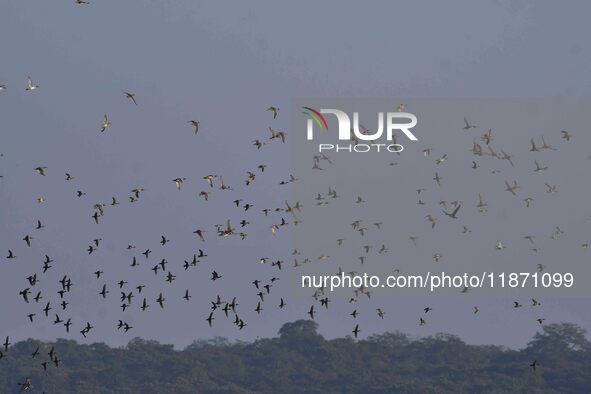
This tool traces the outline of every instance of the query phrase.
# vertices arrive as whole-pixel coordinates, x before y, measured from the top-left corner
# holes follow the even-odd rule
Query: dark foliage
[[[103,344],[83,345],[65,339],[51,344],[30,340],[13,345],[0,361],[0,393],[19,392],[18,383],[29,377],[35,387],[29,392],[64,393],[256,393],[506,393],[591,393],[591,347],[582,328],[567,323],[544,326],[524,350],[512,350],[494,346],[471,346],[454,336],[443,334],[414,341],[400,333],[387,333],[356,341],[349,337],[327,341],[316,332],[316,322],[301,320],[283,325],[277,338],[263,339],[250,343],[231,343],[222,338],[196,342],[182,351],[173,350],[173,346],[136,338],[124,348],[114,349]],[[49,362],[47,373],[40,364],[49,360],[48,352],[53,346],[61,362],[59,368]],[[41,354],[33,359],[30,354],[39,346]],[[537,364],[536,371],[530,365],[535,359]]]

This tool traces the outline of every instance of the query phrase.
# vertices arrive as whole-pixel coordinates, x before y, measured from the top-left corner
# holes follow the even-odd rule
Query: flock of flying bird
[[[330,186],[326,194],[316,193],[303,203],[283,201],[274,207],[259,208],[256,204],[236,197],[227,208],[243,213],[250,212],[253,216],[236,221],[227,218],[212,228],[196,228],[193,233],[198,246],[184,262],[170,262],[165,258],[152,262],[150,247],[139,251],[131,242],[125,249],[133,254],[128,266],[137,269],[148,268],[165,283],[172,284],[177,278],[177,270],[189,271],[203,265],[208,257],[206,250],[207,240],[211,237],[247,239],[250,220],[261,218],[272,218],[273,222],[267,229],[274,235],[290,224],[295,226],[302,223],[299,217],[304,206],[320,209],[334,199],[350,199],[352,204],[365,204],[363,196],[341,196]],[[72,289],[76,285],[68,274],[61,276],[54,289],[39,287],[46,275],[57,263],[43,251],[39,251],[43,259],[39,268],[26,277],[19,295],[23,303],[32,307],[24,318],[32,324],[43,318],[62,328],[66,335],[79,335],[83,338],[91,338],[96,322],[82,321],[68,316]],[[210,311],[203,318],[211,328],[221,316],[231,320],[239,331],[248,326],[244,312],[248,310],[259,315],[270,302],[272,287],[277,285],[286,264],[285,260],[261,256],[258,263],[267,264],[274,273],[268,280],[253,279],[252,305],[239,309],[239,299],[234,296],[226,299],[218,294],[209,301]],[[133,332],[134,326],[123,317],[126,311],[133,308],[143,311],[165,308],[167,304],[166,291],[157,288],[152,298],[146,292],[146,284],[130,283],[131,279],[122,278],[116,283],[103,282],[104,269],[98,268],[93,272],[97,301],[118,296],[122,318],[112,324],[114,329],[124,333]],[[235,193],[237,189],[252,187],[258,177],[265,176],[266,164],[259,164],[256,169],[248,170],[240,185],[229,185],[221,174],[201,174],[197,182],[203,187],[196,197],[208,201],[220,193]],[[114,196],[110,197],[110,203],[90,203],[88,218],[100,228],[102,219],[113,209],[124,204],[141,204],[143,194],[148,192],[142,187],[131,187],[125,199]],[[512,156],[502,149],[498,150],[492,145],[493,137],[491,129],[473,139],[471,151],[474,156],[470,167],[475,170],[480,167],[480,159],[486,156],[513,165]],[[6,251],[5,262],[18,262],[21,248],[35,248],[37,238],[42,238],[45,227],[54,225],[31,217],[31,232],[23,235]],[[287,143],[287,132],[268,127],[268,135],[263,134],[251,143],[255,152],[269,145]],[[543,138],[530,140],[530,152],[540,155],[533,160],[535,173],[544,173],[548,167],[543,164],[543,152],[557,150]],[[332,301],[326,288],[314,289],[313,302],[306,310],[308,318],[314,319],[319,310],[327,309]],[[79,179],[72,173],[38,164],[30,167],[39,177],[56,177],[63,172],[62,181],[76,183]],[[375,222],[366,226],[364,219],[352,218],[351,230],[360,237],[367,237],[370,232],[382,230],[382,222]],[[449,219],[458,220],[463,210],[467,209],[462,201],[440,201],[442,214]],[[521,187],[516,180],[504,180],[505,192],[522,199],[525,207],[531,207],[534,198],[520,194]],[[327,253],[314,259],[301,257],[304,250],[292,251],[294,269],[309,263],[331,259]],[[432,187],[440,186],[444,180],[441,168],[448,159],[447,154],[436,158]],[[310,168],[320,171],[333,164],[333,159],[324,154],[316,154]],[[59,368],[61,361],[56,350],[52,347],[47,354],[49,358],[39,363],[45,372],[52,365]],[[361,296],[370,298],[372,290],[362,287],[353,290],[349,303],[355,305]],[[112,125],[108,114],[104,114],[96,129],[99,134],[112,132]],[[103,239],[97,236],[86,247],[87,256],[100,251]],[[428,324],[428,317],[433,308],[426,305],[416,320],[419,327]],[[431,229],[436,229],[440,215],[425,213],[424,220]],[[358,260],[359,264],[366,264],[374,245],[366,244]],[[169,180],[171,186],[180,191],[188,179],[182,176]],[[123,91],[123,97],[134,106],[141,105],[135,93]],[[210,271],[210,281],[224,281],[224,273],[217,268]],[[186,121],[195,136],[201,132],[199,120],[191,119]],[[489,206],[481,194],[475,208],[482,213],[487,212]],[[26,91],[32,94],[41,87],[27,76]],[[10,338],[6,337],[0,353],[0,361],[9,354]],[[188,302],[192,299],[191,289],[185,288],[177,297]],[[280,115],[280,108],[272,106],[267,109],[274,122]],[[426,186],[417,190],[417,204],[423,206]],[[281,296],[272,306],[281,309],[289,307],[286,300]],[[567,131],[559,131],[559,135],[565,143],[570,142],[574,135]],[[291,174],[277,184],[289,185],[299,180]],[[166,248],[171,241],[166,235],[161,235],[158,248]],[[463,130],[470,132],[478,127],[464,118]],[[361,331],[360,324],[353,322],[351,332],[356,339]],[[387,310],[379,306],[375,311],[376,318],[384,319]],[[388,245],[374,246],[378,254],[386,254],[389,250]],[[546,183],[546,193],[558,193],[557,185]],[[360,309],[352,307],[350,317],[355,321],[361,313]],[[533,236],[525,235],[525,239],[532,244],[534,253],[538,250]],[[502,240],[497,240],[493,248],[500,250],[507,248]],[[78,189],[75,198],[89,198],[85,191]],[[564,232],[557,225],[553,237],[560,237]],[[32,388],[28,378],[22,385],[23,391]],[[347,241],[339,237],[334,241],[337,248]],[[530,306],[539,308],[542,303],[532,298]],[[31,353],[33,360],[41,355],[38,347]],[[428,159],[433,152],[428,148],[421,152]],[[442,256],[436,252],[433,256],[434,262],[439,262]],[[514,301],[513,308],[522,308],[522,302]],[[45,197],[37,197],[38,204],[45,204]],[[475,304],[472,312],[477,315],[481,309]],[[416,246],[417,236],[408,236]],[[463,234],[473,231],[464,225]],[[546,319],[539,317],[536,321],[542,325]],[[0,84],[0,94],[8,89]],[[543,272],[544,266],[538,263],[537,269]],[[535,360],[530,366],[535,370],[537,365]],[[588,243],[583,243],[582,248],[588,248]]]
[[[434,159],[433,184],[416,189],[417,199],[416,203],[425,210],[424,220],[433,231],[437,228],[441,216],[456,220],[460,219],[461,211],[467,209],[465,203],[459,200],[448,201],[444,200],[438,202],[442,214],[427,213],[433,206],[427,203],[425,192],[433,187],[440,188],[444,180],[440,169],[449,158],[446,153]],[[493,133],[491,128],[476,137],[471,133],[467,134],[471,141],[470,151],[473,156],[470,168],[477,171],[480,167],[484,157],[507,163],[511,168],[515,167],[512,156],[503,149],[496,148],[493,144]],[[371,250],[377,250],[378,255],[389,253],[389,247],[385,244],[372,245],[371,242],[383,237],[370,238],[368,234],[382,231],[383,221],[370,222],[366,219],[358,219],[360,213],[353,213],[351,219],[351,231],[364,240],[357,262],[364,266],[372,257]],[[529,140],[529,151],[534,155],[532,172],[536,174],[546,173],[548,165],[542,165],[541,161],[546,158],[542,153],[558,150],[548,143],[543,135]],[[522,194],[522,188],[516,180],[504,180],[504,191],[515,197],[520,197],[525,208],[531,208],[534,198],[530,195]],[[327,194],[318,193],[313,205],[317,207],[327,206],[335,199],[343,197],[332,187],[328,187]],[[376,289],[361,286],[353,290],[349,303],[354,304],[358,302],[361,296],[366,296],[369,300]],[[313,157],[312,169],[322,171],[335,160],[321,153]],[[323,307],[328,308],[330,301],[330,291],[323,287],[314,291],[314,298]],[[546,321],[541,312],[542,303],[537,298],[530,298],[529,306],[539,310],[535,319],[536,324],[543,325]],[[478,194],[478,200],[473,205],[479,213],[486,214],[490,207],[482,194]],[[428,325],[427,317],[434,308],[425,305],[417,319],[418,326]],[[527,234],[522,237],[531,244],[531,251],[537,254],[541,250],[535,236]],[[294,267],[300,267],[315,260],[310,258],[298,259],[299,251],[294,249],[295,260]],[[570,143],[573,137],[571,132],[561,129],[557,134],[564,143]],[[362,196],[345,196],[350,206],[367,202]],[[563,236],[564,232],[560,226],[556,225],[549,238],[555,240]],[[545,192],[549,194],[559,193],[557,185],[545,181]],[[507,247],[503,240],[497,240],[490,248],[500,252]],[[463,131],[468,132],[478,127],[464,118]],[[347,275],[352,277],[359,275],[358,270],[344,273],[340,266],[335,276]],[[386,312],[385,308],[379,307],[374,310],[378,318],[384,319]],[[538,262],[530,271],[544,272],[546,266]],[[432,157],[433,149],[427,148],[420,153],[426,158]],[[512,301],[511,307],[517,310],[525,305],[520,301]],[[359,324],[355,324],[352,333],[356,339],[361,331]],[[440,253],[433,253],[433,263],[439,263],[443,257]],[[317,261],[331,259],[328,251],[316,258]],[[463,224],[461,234],[466,235],[472,233],[472,229]],[[312,320],[317,310],[313,304],[307,312]],[[335,247],[341,247],[346,242],[346,238],[337,238]],[[360,313],[358,308],[352,308],[351,317],[356,320]],[[417,247],[418,236],[409,235],[409,240]],[[334,227],[321,230],[329,233],[343,230]],[[480,313],[480,306],[474,305],[471,310],[474,315]],[[535,359],[529,366],[535,371],[540,364]],[[582,249],[589,249],[589,244],[586,240],[579,244]],[[466,286],[461,289],[461,293],[467,293],[472,289]],[[494,168],[491,174],[500,175],[502,171]],[[401,104],[397,109],[403,112],[406,108],[406,104]],[[360,125],[363,133],[370,134],[368,129]],[[400,274],[400,268],[394,267],[393,274]],[[351,137],[356,143],[360,143],[352,132]],[[314,211],[313,216],[321,216],[320,211]],[[392,167],[398,162],[389,162]],[[349,179],[356,177],[349,173]],[[397,142],[395,137],[393,143]]]
[[[39,270],[25,278],[26,285],[18,292],[23,304],[36,306],[26,317],[27,322],[34,323],[41,318],[48,319],[54,326],[62,326],[66,335],[77,333],[84,338],[91,338],[95,324],[88,321],[74,322],[73,317],[63,317],[69,313],[70,302],[75,299],[70,295],[75,284],[69,274],[63,275],[57,284],[54,297],[50,294],[51,290],[39,288],[48,272],[54,269],[55,260],[42,251],[43,260]],[[112,297],[111,293],[120,293],[119,300],[122,313],[134,307],[143,312],[155,308],[164,309],[168,301],[164,291],[158,291],[158,296],[152,299],[145,295],[147,285],[139,283],[132,286],[127,280],[123,279],[111,284],[102,281],[98,285],[96,295],[100,300]],[[169,264],[166,258],[153,262],[149,268],[156,276],[161,275],[163,282],[172,284],[176,279],[175,269],[192,270],[203,264],[208,255],[201,245],[192,255],[181,264]],[[246,219],[240,220],[238,226],[233,225],[231,220],[227,219],[224,224],[214,225],[215,231],[199,227],[193,231],[196,241],[205,245],[210,232],[221,238],[235,237],[244,241],[250,222]],[[238,314],[238,299],[225,300],[218,294],[210,301],[211,310],[204,320],[212,328],[217,313],[222,313],[226,318],[233,317],[233,322],[240,331],[248,325]],[[110,197],[110,203],[93,203],[88,219],[100,226],[102,218],[112,209],[123,204],[140,203],[141,197],[146,190],[142,187],[133,187],[125,201],[115,196]],[[197,196],[207,202],[219,191],[230,193],[236,189],[225,182],[223,175],[205,174],[201,178],[203,187]],[[253,309],[259,315],[263,310],[262,304],[270,293],[271,289],[280,278],[274,275],[266,281],[255,279],[251,285],[256,291],[256,297],[260,300]],[[270,135],[253,141],[253,149],[260,150],[269,143],[286,143],[287,133],[268,127]],[[37,239],[41,237],[47,224],[39,218],[32,229],[40,235],[26,234],[22,239],[24,248],[35,248]],[[262,208],[259,214],[270,217],[301,208],[298,203],[292,209],[286,201],[284,207]],[[149,262],[152,250],[147,248],[132,257],[129,266],[138,269],[144,266],[143,260]],[[61,363],[57,350],[52,347],[47,354],[49,358],[39,363],[46,373],[49,366],[59,367]],[[244,188],[252,185],[257,177],[265,173],[266,164],[259,164],[257,168],[247,172],[244,182]],[[110,133],[112,126],[109,115],[105,113],[97,128],[99,134]],[[232,205],[241,212],[252,211],[254,205],[239,198],[232,200]],[[88,256],[99,251],[104,238],[96,237],[85,247]],[[19,247],[15,245],[7,250],[5,258],[7,262],[19,262]],[[125,334],[135,328],[123,318],[114,323],[114,328]],[[39,165],[32,169],[39,177],[50,177],[55,174],[46,165]],[[280,216],[269,228],[270,234],[275,234],[288,222]],[[0,351],[0,361],[10,354],[11,338],[7,336]],[[33,92],[40,88],[29,75],[26,84],[26,92]],[[123,91],[124,98],[134,105],[139,106],[134,92]],[[175,188],[180,191],[188,178],[178,177],[171,180]],[[200,130],[200,121],[193,119],[187,121],[196,136]],[[63,180],[70,183],[77,183],[79,178],[65,170]],[[180,298],[188,302],[193,296],[190,288],[185,288]],[[100,268],[93,272],[93,280],[100,281],[106,272]],[[214,269],[211,273],[211,281],[221,280],[225,276]],[[20,386],[23,391],[34,387],[28,377]],[[160,247],[165,247],[172,241],[163,234],[159,241]],[[272,106],[267,109],[272,115],[272,119],[276,119],[280,108]],[[279,181],[279,185],[287,185],[296,180],[291,174],[288,179]],[[87,193],[77,189],[75,195],[78,199],[87,198]],[[38,348],[31,353],[32,359],[37,359],[42,351]],[[288,305],[281,297],[276,307],[283,309]],[[128,244],[125,251],[135,253],[136,245]],[[278,259],[270,265],[281,269],[283,262]],[[36,198],[38,204],[46,204],[45,196]],[[0,84],[0,93],[8,90],[6,85]],[[263,257],[259,261],[264,264],[268,259]],[[78,0],[77,4],[88,4]]]

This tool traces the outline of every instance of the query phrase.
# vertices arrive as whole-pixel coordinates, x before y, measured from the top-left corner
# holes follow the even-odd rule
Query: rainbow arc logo
[[[308,107],[304,107],[303,108],[303,109],[307,110],[302,113],[304,114],[314,121],[315,121],[318,126],[319,126],[321,130],[325,129],[328,130],[328,125],[325,118],[324,117],[320,112],[312,108]]]

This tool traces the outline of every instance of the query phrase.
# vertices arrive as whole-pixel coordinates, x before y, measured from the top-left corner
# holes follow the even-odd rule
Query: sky
[[[311,301],[290,296],[289,272],[258,264],[259,257],[290,260],[290,231],[274,237],[268,229],[280,216],[260,217],[261,207],[281,207],[292,191],[277,184],[292,171],[292,103],[296,98],[359,97],[443,98],[589,96],[591,89],[588,2],[521,1],[375,2],[366,5],[355,1],[278,3],[258,1],[250,2],[202,3],[191,1],[93,1],[88,5],[75,5],[73,1],[9,1],[2,3],[0,15],[0,82],[9,88],[0,93],[0,201],[0,251],[14,250],[18,259],[0,262],[0,336],[9,335],[14,339],[64,337],[64,328],[41,316],[42,305],[25,305],[17,292],[28,286],[25,277],[40,270],[45,253],[55,260],[54,267],[37,285],[61,317],[71,317],[77,329],[71,337],[84,342],[77,331],[89,320],[96,327],[87,341],[123,345],[135,335],[181,346],[218,335],[244,340],[275,336],[282,323],[304,317]],[[455,300],[432,300],[434,311],[441,310],[439,322],[417,332],[415,311],[424,307],[424,299],[388,300],[389,317],[384,323],[366,315],[363,335],[399,329],[416,337],[441,331],[456,334],[468,342],[523,347],[538,329],[528,316],[510,326],[505,323],[511,305],[496,299],[482,300],[481,308],[489,311],[480,322],[466,322],[472,303]],[[591,319],[578,311],[589,306],[589,298],[549,300],[544,305],[548,321],[571,321],[591,329]],[[212,330],[205,323],[211,300],[219,293],[225,300],[237,296],[247,326],[242,332],[218,314]],[[116,282],[125,277],[130,286],[145,283],[150,312],[120,312]],[[284,294],[290,306],[282,311],[269,304],[259,318],[253,312],[257,298],[250,281],[282,275],[282,281],[274,287],[270,301],[277,305]],[[336,337],[350,334],[349,306],[343,305],[317,317],[322,335]],[[247,240],[217,238],[213,226],[228,219],[252,221]],[[196,195],[209,187],[201,177],[220,173],[235,191],[215,191],[207,203]],[[67,273],[74,284],[68,311],[57,311],[57,281]],[[149,270],[164,257],[174,266],[177,281],[169,285]],[[209,255],[196,270],[184,272],[180,264],[200,248]],[[99,226],[91,218],[94,203],[109,203],[115,195],[122,205],[108,208]],[[265,174],[257,173],[256,187],[243,187],[247,172],[257,170],[258,164],[266,164]],[[288,131],[288,144],[268,140],[268,127]],[[231,204],[236,197],[255,204],[255,211],[243,212]],[[134,186],[146,189],[137,203],[128,204],[127,197]],[[123,317],[135,327],[126,335],[115,329],[116,322]],[[162,290],[169,301],[164,311],[157,311],[155,299]],[[97,251],[88,257],[86,249],[95,237],[104,239]],[[41,87],[33,93],[24,91],[28,74]],[[197,241],[192,232],[198,228],[207,229],[205,244]],[[106,133],[100,133],[100,123],[105,112],[112,123]],[[138,107],[124,98],[123,90],[137,93]],[[112,293],[106,301],[97,296],[104,282]],[[175,189],[172,178],[188,177],[180,192]],[[193,119],[202,122],[196,137],[187,121]],[[264,109],[272,105],[282,108],[277,119]],[[255,138],[268,142],[259,152],[251,145]],[[139,271],[128,267],[134,255],[142,264]],[[47,165],[47,175],[41,178],[32,169]],[[220,281],[209,281],[213,269],[225,276]],[[194,297],[188,303],[180,298],[188,287]],[[21,240],[27,233],[34,237],[31,249]],[[158,243],[164,233],[172,242],[163,248]],[[154,252],[147,262],[140,253],[148,247]],[[106,272],[99,281],[91,275],[98,268]],[[27,313],[37,313],[35,325],[26,320]],[[44,230],[34,230],[37,219],[47,224]],[[63,181],[66,171],[77,177],[71,182]],[[525,145],[530,135],[516,129]],[[129,243],[138,246],[136,251],[124,250]],[[48,200],[42,205],[35,201],[40,195]],[[83,190],[87,196],[76,198],[76,190]],[[404,176],[413,176],[413,167]]]

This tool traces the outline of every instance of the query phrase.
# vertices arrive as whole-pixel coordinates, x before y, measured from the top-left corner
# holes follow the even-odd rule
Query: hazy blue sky
[[[279,275],[274,267],[257,265],[259,256],[289,259],[289,233],[274,238],[268,230],[274,219],[260,217],[261,208],[281,206],[290,193],[276,184],[290,173],[289,147],[271,143],[257,152],[250,141],[268,138],[267,126],[290,131],[290,101],[296,97],[417,97],[590,96],[589,2],[512,1],[328,2],[228,2],[91,0],[91,5],[75,5],[73,1],[8,0],[0,6],[0,82],[9,88],[0,93],[0,172],[0,252],[13,249],[19,258],[0,262],[0,336],[48,338],[63,337],[64,329],[41,317],[41,305],[24,305],[17,292],[28,286],[24,277],[40,270],[45,253],[55,259],[54,268],[37,286],[57,311],[57,281],[67,272],[74,284],[71,307],[59,317],[73,319],[76,340],[81,325],[90,320],[96,327],[89,340],[121,345],[136,335],[184,346],[195,339],[219,335],[243,339],[274,335],[283,322],[305,317],[310,301],[293,300],[285,311],[276,309],[280,295],[289,295],[288,271],[259,318],[253,311],[257,298],[250,281]],[[504,322],[511,306],[493,300],[480,303],[491,312],[478,323],[464,323],[472,302],[462,306],[443,300],[433,303],[451,317],[422,331],[428,334],[440,331],[456,333],[469,342],[521,346],[536,332],[529,315],[512,327]],[[415,311],[424,305],[424,300],[400,300],[391,303],[390,310],[412,311],[399,320],[393,311],[385,324],[366,312],[363,335],[395,329],[416,333]],[[249,325],[241,332],[218,314],[213,331],[206,324],[209,300],[216,295],[240,298],[240,314]],[[125,316],[120,312],[115,282],[124,278],[134,285],[145,282],[151,310],[143,314],[135,309]],[[547,319],[572,321],[591,329],[591,318],[578,312],[589,304],[589,299],[545,302]],[[350,334],[349,306],[336,306],[332,312],[318,316],[322,333],[330,337]],[[254,224],[246,241],[214,239],[213,224],[248,218]],[[207,204],[196,195],[207,188],[202,176],[220,173],[237,192],[228,195],[217,190]],[[170,286],[148,269],[165,256],[179,279]],[[180,264],[201,246],[209,255],[202,266],[184,276]],[[116,195],[123,204],[108,208],[99,227],[90,218],[93,203],[107,202]],[[251,190],[242,187],[247,172],[262,163],[270,165]],[[231,211],[235,195],[255,204],[255,212]],[[128,191],[140,185],[147,190],[136,205],[127,204]],[[135,328],[126,336],[115,330],[114,325],[123,315]],[[99,250],[88,258],[85,248],[97,236],[105,240]],[[202,245],[191,234],[197,228],[208,229],[208,242]],[[169,300],[164,312],[157,311],[155,300],[161,290]],[[33,95],[24,91],[27,74],[41,87]],[[103,114],[108,112],[112,125],[104,135],[99,132]],[[190,118],[202,121],[199,136],[195,136],[187,122]],[[103,283],[109,283],[110,299],[103,301],[97,296]],[[138,108],[124,98],[122,89],[137,93]],[[265,109],[272,104],[283,108],[275,121]],[[135,253],[142,264],[141,272],[127,267]],[[188,177],[182,191],[176,191],[172,178]],[[48,166],[47,177],[40,177],[32,171],[39,165]],[[21,238],[26,234],[34,236],[33,247],[27,249]],[[208,281],[213,268],[225,276],[221,281]],[[154,252],[148,264],[139,253],[149,247]],[[90,274],[100,266],[106,276],[97,281]],[[189,304],[180,299],[186,287],[194,297]],[[158,243],[162,233],[173,241],[163,249]],[[35,326],[25,321],[27,313],[38,313]],[[41,219],[48,228],[35,232],[36,219]],[[64,181],[65,171],[77,177],[71,184]],[[134,253],[124,249],[129,242],[138,246]],[[75,190],[84,190],[88,196],[75,198]],[[35,202],[40,195],[48,199],[44,205]]]

